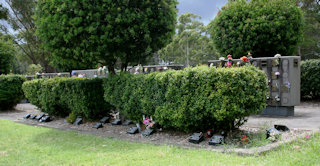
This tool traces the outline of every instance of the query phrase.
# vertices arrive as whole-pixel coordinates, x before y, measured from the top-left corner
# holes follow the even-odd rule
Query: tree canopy
[[[15,49],[13,44],[6,42],[2,40],[0,40],[0,75],[3,74],[7,74],[9,73],[11,68],[12,68],[12,64],[15,52]]]
[[[64,0],[66,1],[56,0],[49,1],[38,1],[38,9],[36,15],[37,34],[44,44],[45,49],[51,53],[52,63],[57,68],[66,70],[77,69],[83,69],[96,67],[97,63],[107,65],[109,70],[113,71],[116,61],[120,59],[123,69],[130,63],[142,61],[147,57],[168,43],[174,33],[176,18],[176,0],[146,0],[134,1],[126,0],[114,1],[106,0],[84,1]]]
[[[302,11],[297,7],[294,1],[290,0],[253,0],[249,1],[243,0],[239,0],[235,1],[229,1],[221,10],[216,17],[210,24],[210,31],[216,47],[221,54],[225,55],[232,54],[235,59],[245,55],[250,51],[254,57],[264,57],[273,56],[278,53],[282,55],[291,56],[297,50],[297,46],[302,39],[303,19]]]

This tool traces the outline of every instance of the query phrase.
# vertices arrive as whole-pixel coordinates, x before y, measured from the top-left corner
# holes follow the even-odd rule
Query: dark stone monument
[[[24,119],[26,119],[30,118],[31,114],[26,114],[24,117]]]
[[[123,124],[124,126],[128,126],[129,125],[134,123],[130,120],[126,120]]]
[[[120,119],[116,119],[110,124],[115,125],[120,125],[121,124],[121,120]]]
[[[287,132],[285,131],[290,131],[290,130],[287,126],[283,125],[274,125],[274,128],[280,131]]]
[[[97,123],[92,127],[98,129],[103,127],[102,123],[98,123],[100,122]]]
[[[213,135],[209,141],[209,143],[207,144],[212,145],[217,145],[222,143],[224,139],[224,136],[220,135]]]
[[[202,132],[198,133],[193,133],[193,135],[189,138],[189,142],[191,143],[198,144],[202,141],[204,140],[204,136]]]
[[[105,123],[109,123],[109,117],[103,117],[100,121],[100,123],[105,124]]]
[[[139,132],[139,129],[136,127],[132,127],[126,132],[129,134],[135,134]]]
[[[40,122],[49,122],[51,120],[49,115],[45,115],[47,116],[43,116],[39,121]]]
[[[77,118],[73,124],[75,125],[79,125],[82,124],[83,121],[82,118]]]
[[[141,134],[146,137],[150,136],[154,131],[153,129],[149,128],[147,129],[144,130],[144,132],[143,130]]]
[[[42,113],[37,116],[36,117],[35,119],[39,121],[39,120],[46,114]]]
[[[36,115],[31,115],[29,119],[30,119],[34,120],[36,117]]]

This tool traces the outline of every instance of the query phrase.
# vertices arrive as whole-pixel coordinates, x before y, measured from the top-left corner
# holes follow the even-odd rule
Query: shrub
[[[22,85],[25,80],[25,78],[21,76],[15,75],[0,75],[0,111],[10,109],[18,103],[23,97]]]
[[[123,74],[110,77],[104,82],[105,94],[105,100],[115,106],[125,116],[135,121],[141,121],[143,115],[149,116],[153,116],[156,122],[166,128],[173,128],[184,131],[188,131],[205,130],[213,127],[217,127],[229,130],[241,125],[246,116],[254,114],[263,109],[266,105],[267,88],[266,77],[264,72],[254,67],[250,67],[232,68],[211,68],[205,67],[189,68],[182,71],[170,71],[162,73],[153,73],[145,75],[137,75]]]
[[[320,59],[312,60],[303,61],[301,64],[301,94],[303,98],[318,99],[320,98]]]
[[[222,9],[215,18],[209,25],[212,37],[216,47],[221,54],[225,55],[232,54],[234,58],[239,58],[245,55],[250,51],[256,57],[267,57],[271,55],[279,54],[288,56],[292,56],[302,38],[303,20],[302,12],[292,0],[253,0],[249,1],[245,0],[238,0],[236,1],[229,1],[227,5],[222,8]]]
[[[62,116],[66,116],[70,114],[74,115],[81,116],[88,119],[96,119],[108,114],[110,109],[112,108],[110,104],[106,103],[103,98],[102,79],[71,78],[55,78],[51,79],[34,80],[29,81],[23,84],[23,89],[26,95],[30,102],[40,108],[44,112],[46,112],[52,115]]]

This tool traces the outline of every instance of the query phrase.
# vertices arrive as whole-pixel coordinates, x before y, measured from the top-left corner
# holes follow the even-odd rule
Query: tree
[[[202,18],[200,16],[190,13],[187,13],[180,15],[178,19],[178,23],[176,27],[176,32],[177,32],[173,38],[173,41],[164,48],[159,51],[160,57],[168,61],[174,61],[177,63],[182,63],[188,66],[194,66],[200,64],[206,63],[210,59],[214,59],[216,55],[215,50],[213,46],[212,40],[208,37],[207,29],[202,22],[198,21]]]
[[[297,0],[298,7],[299,6],[300,6],[304,14],[305,18],[304,35],[303,33],[304,40],[299,46],[298,53],[302,58],[303,59],[307,59],[320,58],[320,0]]]
[[[229,1],[226,6],[223,7],[216,17],[210,24],[210,31],[216,47],[221,54],[225,55],[232,54],[235,59],[245,55],[250,51],[254,57],[264,57],[273,56],[278,53],[282,55],[289,56],[293,55],[297,49],[297,46],[302,39],[303,19],[303,15],[301,11],[292,0],[253,0],[249,1],[243,0]]]
[[[122,70],[130,63],[138,63],[167,44],[174,33],[174,27],[176,20],[176,0],[154,0],[156,1],[145,0],[136,1],[124,0],[117,1],[97,0],[93,1],[55,0],[49,1],[38,1],[38,10],[36,14],[38,31],[38,37],[42,40],[47,51],[52,52],[52,64],[58,68],[62,68],[66,70],[92,68],[98,63],[108,66],[109,71],[113,72],[117,60],[121,60]]]
[[[0,4],[0,21],[2,19],[6,20],[7,18],[8,10]]]
[[[34,24],[34,19],[33,17],[36,6],[37,0],[6,0],[1,4],[6,4],[8,7],[8,18],[6,22],[2,22],[0,26],[1,31],[5,34],[12,36],[13,41],[18,47],[26,58],[22,59],[28,59],[34,64],[40,64],[44,67],[46,72],[52,72],[56,70],[50,66],[47,58],[49,55],[49,53],[44,51],[44,50],[41,46],[41,42],[36,36],[35,31],[36,33],[36,28]]]
[[[15,50],[13,44],[8,43],[3,41],[4,40],[0,40],[0,75],[2,74],[6,74],[10,73],[10,69],[12,68],[12,64],[15,52]]]

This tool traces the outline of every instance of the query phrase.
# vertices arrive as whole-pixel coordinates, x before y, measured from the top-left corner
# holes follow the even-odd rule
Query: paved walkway
[[[305,129],[309,130],[318,131],[320,130],[320,102],[303,102],[300,106],[296,106],[295,109],[295,116],[291,117],[281,117],[259,116],[253,116],[249,117],[248,122],[243,126],[251,127],[255,127],[272,126],[275,124],[279,124],[288,126],[290,128]],[[4,119],[13,120],[22,119],[22,118],[27,112],[30,113],[34,113],[38,112],[37,108],[34,106],[30,104],[19,104],[15,107],[17,111],[9,112],[4,112],[0,113],[0,119]]]

